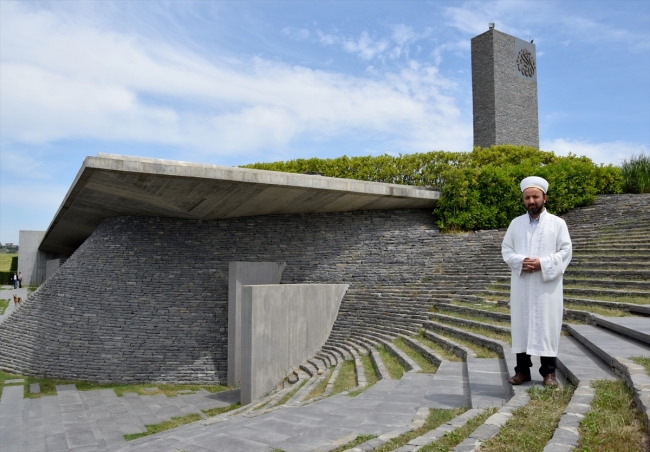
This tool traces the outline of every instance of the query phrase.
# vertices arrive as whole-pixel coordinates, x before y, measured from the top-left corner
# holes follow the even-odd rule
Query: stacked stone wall
[[[281,283],[350,283],[331,337],[343,338],[369,327],[414,329],[425,318],[431,298],[468,289],[483,289],[495,277],[508,271],[501,259],[500,248],[504,230],[457,234],[440,234],[429,211],[411,210],[255,217],[213,221],[201,221],[147,217],[123,217],[106,220],[36,293],[0,326],[0,368],[19,373],[63,378],[118,381],[225,382],[227,371],[227,303],[228,263],[234,260],[288,262]],[[578,249],[584,241],[597,240],[596,230],[621,229],[645,223],[649,195],[613,195],[599,197],[593,206],[575,210],[564,216]]]
[[[353,288],[406,284],[429,275],[442,273],[447,262],[465,252],[481,254],[480,234],[441,235],[435,226],[433,215],[427,210],[371,211],[325,214],[270,216],[207,221],[145,217],[120,217],[105,220],[92,235],[24,305],[0,326],[0,367],[16,372],[62,378],[116,381],[224,382],[227,370],[227,303],[228,263],[232,261],[287,261],[282,283],[348,283]]]

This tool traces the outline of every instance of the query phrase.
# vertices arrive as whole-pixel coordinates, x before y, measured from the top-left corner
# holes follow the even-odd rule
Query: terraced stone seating
[[[373,450],[396,436],[421,426],[429,408],[469,408],[463,415],[411,441],[399,451],[414,451],[490,409],[498,410],[456,447],[456,451],[477,450],[481,443],[495,436],[516,409],[528,404],[528,388],[543,381],[534,373],[532,382],[514,387],[506,383],[515,366],[509,343],[509,268],[501,261],[500,244],[504,231],[480,231],[471,237],[481,245],[478,256],[470,250],[444,256],[444,265],[413,269],[419,279],[405,278],[402,284],[389,283],[366,287],[353,285],[344,298],[331,336],[318,354],[290,372],[271,394],[250,406],[170,431],[105,449],[124,451],[183,450],[330,450],[364,433],[378,436],[351,450]],[[574,241],[574,258],[565,276],[565,324],[558,358],[560,383],[577,387],[545,451],[571,450],[578,441],[577,427],[594,395],[592,380],[624,379],[634,393],[636,405],[644,414],[647,425],[650,402],[650,377],[629,357],[650,355],[650,291],[648,287],[650,234],[649,195],[601,196],[593,206],[575,210],[565,217]],[[356,387],[332,397],[332,387],[345,360],[354,360]],[[399,339],[435,366],[435,373],[423,373],[415,360],[395,343]],[[404,366],[404,377],[393,380],[381,356],[385,351]],[[371,358],[378,382],[369,387],[364,355]],[[311,391],[327,378],[327,388],[319,397],[309,399]],[[456,245],[461,249],[463,241],[460,236]]]

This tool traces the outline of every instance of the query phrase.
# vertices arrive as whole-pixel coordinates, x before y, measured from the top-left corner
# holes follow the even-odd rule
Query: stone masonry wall
[[[370,211],[345,213],[254,217],[214,221],[201,221],[147,217],[122,217],[105,220],[92,235],[24,305],[0,326],[0,367],[17,372],[63,378],[120,381],[225,382],[227,367],[227,301],[228,263],[235,260],[252,261],[287,261],[282,283],[349,283],[352,287],[409,282],[442,267],[451,247],[438,244],[449,240],[439,234],[430,210]]]

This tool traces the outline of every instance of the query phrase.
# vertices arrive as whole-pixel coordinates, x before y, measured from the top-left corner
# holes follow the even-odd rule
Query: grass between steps
[[[126,441],[130,441],[157,433],[200,420],[201,416],[195,412],[191,414],[170,419],[159,424],[145,425],[146,432],[131,434],[125,434],[124,437]]]
[[[449,334],[444,331],[435,331],[435,333],[441,336],[446,337],[459,344],[462,345],[471,350],[476,354],[477,358],[498,358],[499,356],[496,352],[465,339]]]
[[[498,410],[498,408],[494,408],[486,409],[484,412],[470,420],[463,426],[458,428],[452,432],[448,432],[441,438],[428,445],[424,446],[418,450],[421,452],[450,452]]]
[[[392,379],[401,379],[404,374],[407,370],[397,359],[394,355],[387,350],[383,344],[376,348],[389,374]]]
[[[399,336],[393,343],[401,350],[417,363],[422,369],[421,373],[428,373],[433,374],[437,372],[438,366],[437,366],[428,360],[418,351],[411,347]]]
[[[632,394],[623,381],[619,380],[612,381],[603,380],[592,382],[592,386],[595,390],[594,398],[591,404],[591,410],[587,412],[580,425],[580,441],[578,446],[575,450],[581,452],[617,452],[650,450],[650,439],[643,423],[642,417],[633,403]]]
[[[452,347],[445,347],[439,344],[428,339],[424,334],[424,330],[420,330],[416,338],[419,342],[433,350],[440,357],[453,362],[459,362],[463,360],[454,353]]]
[[[125,434],[124,437],[126,441],[131,441],[143,437],[158,433],[187,424],[201,420],[201,416],[197,413],[193,413],[183,416],[175,417],[167,421],[164,421],[158,424],[145,425],[146,432],[131,434]],[[231,411],[241,407],[241,405],[238,401],[238,403],[224,407],[220,407],[201,411],[209,417],[211,417]]]
[[[564,302],[564,308],[567,309],[585,311],[596,314],[608,317],[623,317],[634,316],[626,311],[619,309],[615,309],[597,306],[595,305],[588,305],[569,302]]]
[[[304,381],[297,385],[297,387],[288,392],[280,399],[276,405],[276,406],[280,406],[283,405],[307,383],[306,379],[305,381]]]
[[[464,307],[468,307],[478,309],[494,312],[502,313],[506,314],[510,314],[510,309],[508,306],[500,305],[496,303],[482,302],[462,302],[454,300],[451,303],[451,305]]]
[[[497,332],[486,328],[473,326],[462,326],[454,324],[438,319],[434,320],[438,323],[444,324],[455,328],[460,329],[477,334],[490,338],[495,339],[511,344],[511,338],[510,334]]]
[[[390,440],[382,446],[376,449],[372,449],[376,452],[385,452],[392,451],[407,444],[410,441],[450,421],[461,414],[466,411],[466,408],[458,408],[456,409],[430,409],[430,413],[422,427],[416,429],[398,436]]]
[[[379,381],[375,367],[369,355],[367,354],[365,355],[360,355],[360,358],[363,365],[367,386],[349,393],[350,396],[356,396],[360,394],[366,390]]]
[[[2,315],[6,312],[5,311],[9,304],[10,300],[8,299],[0,299],[0,315]]]
[[[632,357],[629,359],[640,365],[644,366],[645,370],[646,370],[646,374],[650,376],[650,358],[644,357]]]
[[[338,376],[334,382],[332,391],[329,395],[334,395],[351,389],[356,387],[356,379],[355,364],[354,360],[344,360],[340,368]]]
[[[38,398],[42,396],[56,395],[56,385],[75,384],[78,391],[84,391],[102,389],[113,389],[117,396],[121,397],[125,393],[136,393],[139,395],[148,395],[163,394],[169,397],[178,396],[178,391],[187,390],[196,391],[203,389],[209,392],[214,393],[221,392],[226,390],[235,389],[230,387],[221,385],[179,385],[150,383],[138,384],[129,384],[101,383],[86,381],[42,378],[36,377],[27,377],[15,375],[0,371],[0,383],[4,384],[4,380],[10,379],[25,378],[25,398]],[[29,391],[29,385],[35,383],[39,383],[41,392],[38,394],[31,394]],[[152,392],[145,392],[144,389],[151,388],[158,388],[158,391]]]
[[[350,442],[340,446],[330,451],[331,452],[342,452],[346,450],[350,449],[354,447],[377,437],[376,435],[358,435],[354,440]],[[273,452],[284,452],[274,449]]]
[[[489,317],[480,314],[473,314],[461,312],[449,311],[435,306],[430,309],[431,312],[438,313],[452,317],[480,322],[489,324],[497,326],[501,326],[510,327],[510,321],[506,320],[501,320]]]
[[[320,396],[325,392],[328,383],[331,377],[334,370],[332,369],[328,376],[322,379],[314,388],[305,398],[304,400],[307,401]]]
[[[609,308],[591,304],[582,304],[564,301],[564,308],[568,309],[585,311],[605,316],[618,317],[622,317],[633,316],[633,314],[621,309]],[[450,303],[455,306],[469,307],[489,311],[510,314],[510,309],[508,306],[500,305],[493,303],[472,303],[453,301]],[[487,295],[486,299],[500,300],[502,297]],[[646,303],[650,303],[649,299]]]
[[[530,401],[527,405],[514,411],[511,417],[501,429],[497,435],[481,445],[481,452],[502,452],[519,450],[529,452],[541,452],[553,436],[561,417],[575,390],[573,386],[568,385],[558,389],[535,386],[528,390]]]

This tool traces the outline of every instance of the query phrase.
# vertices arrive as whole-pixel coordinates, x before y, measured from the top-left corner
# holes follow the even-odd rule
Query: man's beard
[[[536,215],[540,213],[544,207],[544,203],[539,206],[538,205],[530,206],[528,208],[528,213],[531,215]]]

